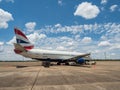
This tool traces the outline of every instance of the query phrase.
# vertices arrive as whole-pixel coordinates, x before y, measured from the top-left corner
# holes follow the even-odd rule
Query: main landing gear
[[[42,66],[49,68],[50,66],[50,61],[43,61],[42,64]]]

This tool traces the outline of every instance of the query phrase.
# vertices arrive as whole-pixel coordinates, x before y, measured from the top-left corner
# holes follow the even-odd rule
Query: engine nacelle
[[[79,58],[77,61],[78,64],[84,64],[85,63],[85,59],[83,58]]]

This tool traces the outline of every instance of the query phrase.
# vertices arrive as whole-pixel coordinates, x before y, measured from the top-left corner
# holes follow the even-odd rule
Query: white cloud
[[[107,2],[107,0],[101,0],[101,4],[106,4]]]
[[[62,0],[58,0],[58,5],[62,6],[63,5],[63,1]]]
[[[101,7],[101,10],[104,11],[106,9],[103,7]]]
[[[112,5],[110,8],[111,12],[115,11],[118,6],[119,5]]]
[[[66,48],[62,46],[59,46],[55,48],[58,50],[66,50]]]
[[[113,44],[110,48],[110,50],[113,50],[118,49],[119,51],[120,47],[120,43],[117,43]]]
[[[13,61],[20,60],[21,61],[26,60],[32,60],[28,58],[25,58],[22,56],[14,53],[14,46],[12,45],[13,46],[4,45],[3,48],[4,49],[1,53],[0,51],[0,60],[5,61]]]
[[[41,32],[46,33],[54,33],[54,34],[67,32],[68,33],[74,34],[83,33],[84,34],[87,30],[87,32],[91,32],[92,34],[92,32],[98,34],[96,33],[101,33],[104,31],[100,29],[102,28],[101,27],[105,26],[104,25],[95,23],[96,24],[89,24],[79,25],[65,26],[61,26],[57,27],[59,26],[56,27],[56,25],[54,26],[46,26],[46,27],[41,29]]]
[[[75,35],[75,40],[78,40],[80,37],[80,35]]]
[[[5,42],[0,42],[0,45],[3,45],[4,43]]]
[[[9,2],[14,3],[14,0],[6,0],[6,2]]]
[[[83,3],[79,4],[75,12],[74,13],[75,16],[81,16],[86,19],[91,19],[97,17],[97,16],[100,12],[99,8],[95,5],[90,4],[92,3],[86,2],[81,2]]]
[[[62,27],[61,24],[60,25],[59,23],[54,26],[57,28]]]
[[[5,29],[8,28],[8,22],[12,20],[13,20],[12,14],[8,12],[3,10],[3,9],[0,8],[0,29],[3,28]]]
[[[10,3],[8,2],[14,3],[14,0],[4,0],[4,1]],[[0,0],[1,3],[3,0]]]
[[[82,40],[83,43],[90,43],[92,41],[91,37],[84,37]]]
[[[5,42],[0,42],[0,53],[4,51],[3,47],[4,43]]]
[[[46,49],[59,50],[65,50],[70,51],[74,49],[74,46],[78,46],[76,45],[76,41],[72,38],[66,36],[62,36],[60,37],[47,37],[38,41],[37,43],[38,45],[36,46],[40,45],[38,46],[42,48],[42,49]]]
[[[7,44],[12,45],[15,43],[16,43],[16,39],[15,35],[12,39],[7,42]]]
[[[26,30],[30,32],[34,31],[36,24],[36,22],[29,22],[25,24],[25,27],[28,29]]]
[[[107,37],[103,35],[102,37],[101,35],[101,40],[104,40],[102,41],[107,40]]]
[[[109,41],[102,41],[98,44],[98,46],[107,47],[105,46],[110,46],[111,45]]]
[[[34,42],[41,40],[39,39],[43,39],[47,37],[45,34],[39,34],[35,32],[33,34],[27,35],[27,36],[31,43],[36,43]]]
[[[4,49],[3,48],[4,42],[0,42],[0,53],[3,52]]]

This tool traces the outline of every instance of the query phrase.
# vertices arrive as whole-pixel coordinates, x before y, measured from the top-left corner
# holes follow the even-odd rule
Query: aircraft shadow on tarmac
[[[16,66],[16,68],[24,68],[29,66]]]
[[[71,66],[76,67],[80,67],[91,68],[91,65],[80,65],[74,64],[70,65],[66,65],[62,64],[64,65],[51,64],[51,68],[53,66],[66,66],[67,67]],[[43,66],[41,65],[30,65],[32,66],[28,65],[29,66],[25,65],[18,65],[14,67],[19,68],[24,68],[34,66]]]
[[[32,66],[28,65],[30,66],[24,65],[18,65],[14,67],[19,68],[23,68],[35,66],[42,66],[40,65],[30,65]]]

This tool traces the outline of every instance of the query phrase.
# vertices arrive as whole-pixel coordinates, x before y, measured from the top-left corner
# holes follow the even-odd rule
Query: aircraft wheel
[[[65,65],[69,65],[68,61],[67,63],[66,61]]]
[[[61,63],[59,62],[57,62],[57,65],[61,65]]]
[[[48,67],[49,69],[50,65],[50,61],[44,61],[43,64],[44,67]]]

